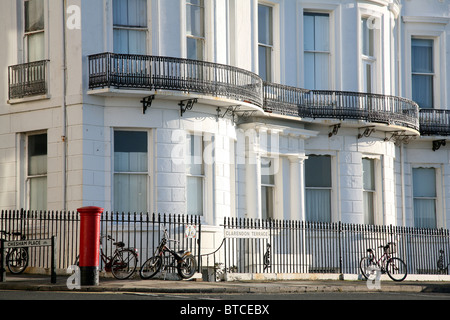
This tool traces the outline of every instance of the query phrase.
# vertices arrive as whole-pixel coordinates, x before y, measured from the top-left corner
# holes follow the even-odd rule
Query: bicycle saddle
[[[113,245],[118,246],[116,247],[122,248],[126,245],[125,244],[124,242],[114,242]]]

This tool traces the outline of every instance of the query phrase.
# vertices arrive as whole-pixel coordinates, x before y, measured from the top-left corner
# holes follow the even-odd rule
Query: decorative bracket
[[[363,137],[370,137],[371,134],[375,132],[375,127],[367,127],[365,128],[361,128],[359,129],[364,129],[364,132],[363,133],[359,133],[358,135],[358,139],[361,139]]]
[[[416,137],[413,135],[409,135],[405,134],[405,131],[394,131],[396,132],[392,132],[392,134],[390,138],[387,138],[387,137],[383,140],[386,142],[393,140],[396,145],[398,145],[402,143],[407,144],[413,139]]]
[[[433,141],[433,151],[435,151],[439,150],[441,146],[446,146],[446,140],[437,140]]]
[[[147,109],[151,107],[152,103],[155,98],[155,95],[153,95],[148,97],[142,98],[144,99],[140,101],[143,105],[143,114],[145,114]]]
[[[180,110],[181,118],[185,112],[192,109],[195,103],[199,102],[198,101],[197,99],[189,99],[187,100],[182,100],[178,105],[180,106]]]
[[[217,113],[217,118],[223,118],[228,115],[232,117],[232,119],[233,123],[237,123],[236,118],[236,116],[239,117],[249,118],[252,114],[256,112],[256,110],[240,110],[241,105],[236,105],[238,106],[233,106],[227,107],[224,113],[221,113],[221,108],[219,107],[216,109]]]
[[[336,125],[329,127],[333,129],[332,130],[328,135],[330,139],[333,135],[337,135],[338,132],[341,127],[341,124],[336,124]]]

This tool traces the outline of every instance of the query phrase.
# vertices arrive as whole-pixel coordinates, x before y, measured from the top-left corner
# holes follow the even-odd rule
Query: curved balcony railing
[[[413,101],[398,97],[385,95],[353,92],[337,91],[307,90],[276,84],[268,83],[264,83],[264,101],[265,111],[286,115],[296,116],[308,118],[329,118],[345,120],[349,119],[364,120],[370,122],[378,123],[393,124],[413,129],[419,131],[419,106]]]
[[[421,135],[431,135],[446,136],[450,136],[450,110],[428,109],[420,109],[420,131]]]
[[[159,90],[171,90],[189,93],[195,93],[246,102],[262,108],[265,112],[309,118],[328,118],[344,120],[363,120],[369,122],[396,125],[419,131],[419,106],[411,100],[387,95],[339,91],[308,90],[272,83],[264,83],[260,77],[252,72],[231,66],[201,61],[168,57],[107,53],[101,53],[89,56],[89,88],[121,88]]]
[[[231,66],[201,61],[168,57],[107,53],[103,53],[89,56],[89,89],[105,87],[146,89],[153,90],[172,90],[227,98],[250,103],[259,107],[263,106],[262,81],[260,77],[251,72]]]

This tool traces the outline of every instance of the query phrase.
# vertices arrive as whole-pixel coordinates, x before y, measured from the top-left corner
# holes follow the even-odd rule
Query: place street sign
[[[39,239],[37,240],[23,240],[5,241],[4,244],[4,248],[6,249],[10,248],[29,247],[52,246],[52,240],[50,239]]]

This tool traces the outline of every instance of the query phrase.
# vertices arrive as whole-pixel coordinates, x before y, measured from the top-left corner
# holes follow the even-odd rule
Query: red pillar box
[[[80,277],[81,275],[80,283],[82,286],[97,285],[99,284],[99,262],[100,240],[100,218],[104,209],[97,207],[84,207],[77,210],[80,214],[80,253],[79,257]]]

